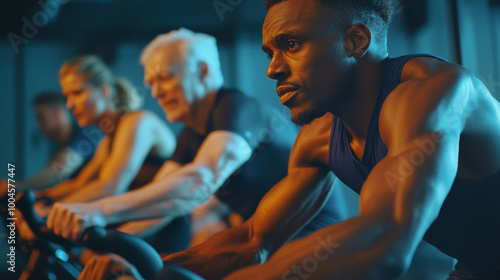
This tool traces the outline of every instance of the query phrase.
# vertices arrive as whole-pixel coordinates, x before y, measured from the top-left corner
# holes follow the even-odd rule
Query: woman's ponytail
[[[139,95],[137,91],[131,84],[129,81],[123,78],[115,78],[114,83],[115,90],[114,99],[114,104],[116,108],[121,109],[127,111],[134,111],[139,109],[142,105],[142,99]]]

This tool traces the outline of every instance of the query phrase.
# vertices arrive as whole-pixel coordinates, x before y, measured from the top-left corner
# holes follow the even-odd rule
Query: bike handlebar
[[[38,215],[33,207],[36,199],[33,190],[27,190],[20,193],[16,196],[16,205],[23,215],[25,220],[35,235],[40,238],[62,245],[67,248],[80,245],[95,251],[110,253],[114,253],[121,256],[135,266],[141,275],[146,279],[152,279],[163,268],[163,262],[161,258],[154,248],[147,242],[135,236],[121,232],[100,227],[91,227],[85,230],[81,240],[73,242],[55,234],[47,227],[45,220]]]

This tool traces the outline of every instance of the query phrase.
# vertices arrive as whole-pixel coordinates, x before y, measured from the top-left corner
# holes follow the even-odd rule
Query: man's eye
[[[160,75],[156,76],[156,81],[158,82],[162,82],[167,80],[168,79],[168,75],[164,74],[162,75]]]
[[[287,46],[288,50],[292,50],[298,47],[300,43],[299,41],[298,41],[291,40],[287,41]]]
[[[267,58],[271,60],[273,58],[273,54],[274,53],[270,52],[268,53],[267,54]]]
[[[174,78],[175,74],[174,72],[162,72],[156,76],[156,81],[159,82],[163,82],[168,81]]]

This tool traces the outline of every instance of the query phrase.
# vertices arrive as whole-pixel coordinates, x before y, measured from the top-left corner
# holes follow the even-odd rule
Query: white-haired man
[[[56,204],[48,218],[48,226],[65,238],[78,239],[84,230],[92,225],[105,226],[109,224],[140,220],[126,224],[120,229],[133,234],[152,231],[178,217],[188,214],[214,195],[246,220],[252,215],[261,199],[270,188],[286,176],[289,156],[297,131],[294,125],[264,104],[255,99],[246,96],[237,90],[224,88],[222,75],[215,38],[205,34],[195,33],[186,29],[180,29],[158,37],[145,48],[140,59],[145,68],[145,80],[152,88],[152,95],[163,109],[171,122],[181,122],[186,126],[179,136],[177,149],[172,158],[166,162],[151,184],[129,193],[84,204]],[[343,219],[345,215],[343,204],[332,201],[296,236],[304,236],[318,229]],[[327,199],[336,201],[340,195],[333,194]]]

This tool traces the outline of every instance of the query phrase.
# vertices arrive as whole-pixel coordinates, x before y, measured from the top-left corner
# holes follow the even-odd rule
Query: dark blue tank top
[[[443,252],[479,270],[484,270],[500,264],[500,191],[500,170],[493,175],[486,179],[479,182],[464,179],[456,178],[437,218],[425,234],[424,240],[435,246]],[[382,105],[387,96],[401,83],[401,73],[404,66],[410,59],[417,57],[433,57],[443,60],[437,57],[425,54],[418,54],[386,59],[383,82],[370,120],[363,158],[358,160],[351,150],[347,136],[347,131],[340,119],[333,117],[330,144],[329,165],[335,175],[350,188],[359,194],[363,184],[372,168],[385,157],[388,151],[380,136],[379,129],[379,116]]]

